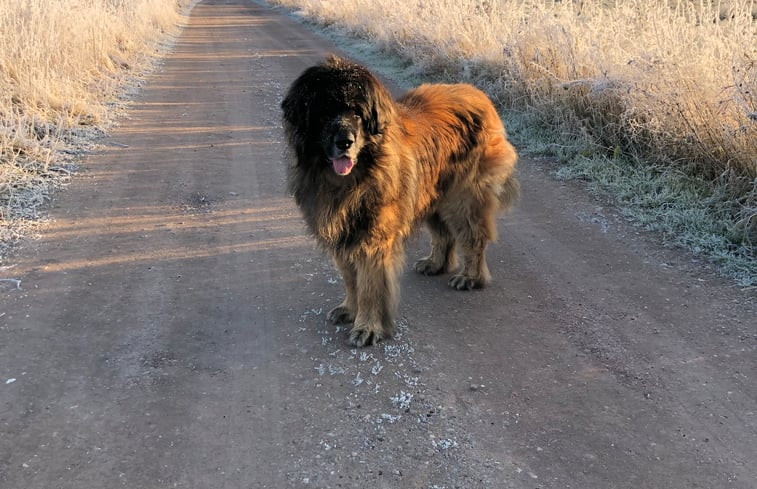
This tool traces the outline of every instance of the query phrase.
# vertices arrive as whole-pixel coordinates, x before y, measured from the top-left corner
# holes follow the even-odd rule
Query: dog
[[[343,278],[347,298],[327,314],[333,324],[353,323],[348,342],[357,347],[372,345],[395,332],[394,319],[399,303],[399,275],[404,262],[404,243],[424,222],[431,234],[431,254],[415,263],[416,271],[429,276],[453,271],[448,285],[461,291],[483,287],[492,280],[484,257],[487,244],[497,238],[496,214],[513,206],[521,190],[515,173],[517,154],[491,101],[484,93],[468,84],[423,84],[396,100],[367,68],[331,54],[323,63],[307,68],[291,85],[282,101],[283,127],[288,147],[287,184],[299,208],[310,231],[322,248],[330,253]],[[457,270],[457,250],[461,256],[461,266]]]

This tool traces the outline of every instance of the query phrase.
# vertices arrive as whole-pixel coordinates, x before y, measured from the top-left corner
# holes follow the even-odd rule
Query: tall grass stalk
[[[747,0],[417,0],[399,3],[392,0],[273,0],[305,18],[369,40],[410,61],[424,77],[472,82],[485,90],[506,111],[527,116],[529,126],[551,129],[561,147],[572,147],[579,158],[603,156],[613,164],[647,165],[655,175],[682,175],[710,186],[710,194],[723,198],[706,218],[726,222],[727,255],[752,263],[753,278],[740,281],[757,283],[756,247],[757,236],[757,1]],[[591,174],[602,170],[594,165]]]

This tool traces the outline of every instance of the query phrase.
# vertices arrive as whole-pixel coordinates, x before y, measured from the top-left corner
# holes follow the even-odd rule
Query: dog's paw
[[[444,272],[445,268],[443,264],[439,265],[429,258],[424,258],[416,261],[415,266],[415,270],[419,273],[429,276],[437,275]]]
[[[360,347],[365,347],[374,345],[383,339],[387,336],[381,327],[373,327],[369,325],[359,326],[355,325],[349,333],[348,343],[353,346]]]
[[[350,323],[354,322],[355,317],[352,311],[348,307],[341,305],[336,307],[329,312],[327,316],[328,320],[335,324],[341,324]]]
[[[457,290],[470,290],[482,288],[486,285],[485,281],[471,277],[461,274],[456,274],[449,280],[448,285],[453,288]]]

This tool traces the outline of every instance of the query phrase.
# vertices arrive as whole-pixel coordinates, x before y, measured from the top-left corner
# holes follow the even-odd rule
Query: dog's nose
[[[339,150],[344,151],[351,147],[354,142],[351,138],[347,137],[341,137],[343,138],[336,139],[334,142],[335,145]]]

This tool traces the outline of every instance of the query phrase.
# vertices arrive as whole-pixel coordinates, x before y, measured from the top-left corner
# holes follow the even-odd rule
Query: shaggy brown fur
[[[461,290],[483,287],[491,280],[484,256],[487,244],[496,238],[496,214],[512,206],[520,190],[514,173],[517,157],[498,115],[487,96],[470,85],[421,85],[395,102],[387,90],[367,69],[332,55],[324,63],[307,69],[294,81],[282,103],[284,128],[293,157],[288,169],[288,185],[311,231],[321,246],[330,252],[345,281],[346,299],[327,315],[333,323],[355,323],[348,338],[352,345],[367,346],[394,333],[393,319],[399,300],[398,276],[403,263],[405,240],[424,220],[431,233],[431,253],[414,265],[417,271],[430,276],[456,269],[456,248],[462,256],[462,264],[449,281],[449,286]]]

